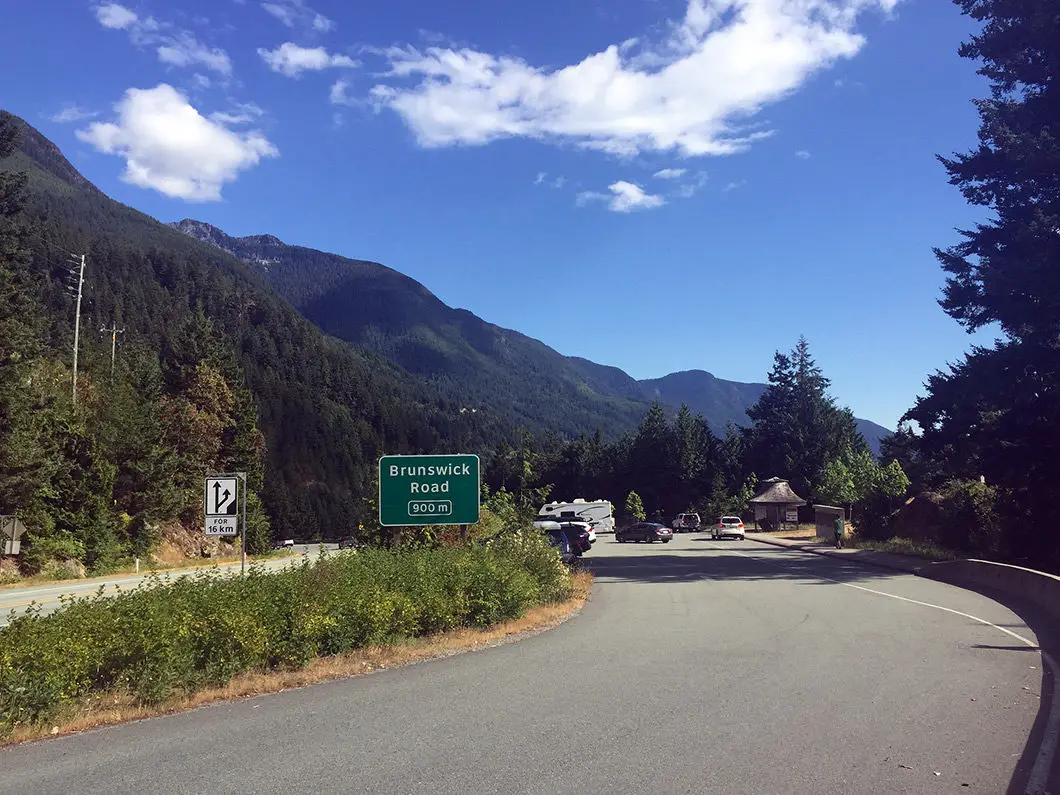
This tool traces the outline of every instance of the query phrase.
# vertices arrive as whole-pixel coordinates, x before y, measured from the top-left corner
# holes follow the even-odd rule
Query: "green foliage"
[[[568,598],[571,579],[556,554],[539,532],[509,534],[485,546],[392,552],[369,550],[323,558],[283,572],[267,574],[253,567],[247,577],[229,578],[207,572],[170,580],[158,578],[135,590],[110,597],[98,595],[69,603],[53,615],[19,617],[0,631],[0,736],[18,725],[42,722],[79,699],[112,691],[130,691],[143,703],[160,703],[175,692],[222,684],[240,672],[259,669],[297,668],[315,657],[461,627],[482,627],[519,616],[535,604]]]
[[[819,498],[837,505],[851,505],[861,501],[879,486],[882,475],[881,469],[871,453],[865,448],[844,450],[840,456],[829,461],[825,466],[817,492]]]
[[[634,491],[630,491],[627,496],[625,503],[625,512],[626,516],[635,521],[641,521],[645,520],[646,516],[642,500],[639,494]]]
[[[929,377],[926,391],[904,418],[916,422],[923,433],[900,439],[916,487],[949,490],[951,481],[977,481],[981,475],[996,491],[994,504],[1003,528],[995,532],[991,516],[973,507],[979,498],[961,497],[964,513],[974,515],[987,540],[1000,533],[1005,543],[968,538],[964,543],[999,549],[1014,560],[1036,567],[1060,567],[1060,548],[1054,516],[1060,440],[1060,288],[1060,117],[1060,84],[1055,81],[1060,23],[1052,0],[956,0],[961,11],[984,26],[960,48],[960,56],[976,60],[991,83],[991,97],[974,101],[981,117],[977,146],[967,153],[940,158],[951,180],[969,203],[989,209],[991,218],[963,232],[960,243],[934,252],[947,276],[942,305],[946,312],[970,331],[996,323],[1004,337],[991,348],[976,347],[960,362]]]
[[[830,383],[810,355],[807,341],[802,337],[791,354],[775,353],[773,368],[769,375],[769,385],[759,400],[748,412],[753,424],[744,434],[744,464],[750,471],[771,473],[789,480],[793,489],[804,497],[812,493],[821,481],[828,463],[840,457],[846,450],[867,451],[867,445],[857,430],[855,420],[849,409],[840,408],[826,390]]]
[[[962,550],[989,558],[994,557],[1002,550],[1001,520],[998,514],[998,492],[996,488],[977,481],[952,481],[941,492],[942,521],[937,541],[944,547]]]
[[[900,463],[895,459],[885,466],[880,468],[876,485],[881,494],[892,499],[904,497],[910,486],[910,480],[905,473]]]
[[[731,513],[735,515],[743,515],[747,513],[749,509],[749,502],[757,491],[758,487],[758,478],[756,474],[752,472],[721,513]]]

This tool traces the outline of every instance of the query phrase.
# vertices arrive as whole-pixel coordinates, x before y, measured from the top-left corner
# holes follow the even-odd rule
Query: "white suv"
[[[717,539],[730,536],[738,538],[741,540],[745,540],[745,531],[744,524],[741,518],[737,516],[724,516],[719,519],[718,524],[712,529],[712,539]]]

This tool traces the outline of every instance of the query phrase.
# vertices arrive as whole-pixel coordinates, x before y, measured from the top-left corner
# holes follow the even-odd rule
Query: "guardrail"
[[[1060,621],[1060,577],[1042,572],[1013,565],[973,559],[930,563],[916,570],[917,575],[958,586],[978,586],[990,588],[1025,599],[1048,612],[1055,620]]]

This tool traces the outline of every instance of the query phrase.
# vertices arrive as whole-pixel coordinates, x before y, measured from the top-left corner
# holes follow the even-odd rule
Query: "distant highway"
[[[584,612],[551,632],[483,651],[0,751],[0,792],[27,795],[62,793],[275,793],[433,795],[632,793],[805,794],[1022,793],[1039,758],[1053,694],[1043,678],[1041,654],[1006,632],[1036,641],[1021,615],[984,596],[910,575],[758,544],[682,534],[666,545],[619,544],[603,535],[585,560],[598,579]]]
[[[105,593],[112,594],[120,590],[131,590],[152,576],[149,571],[132,575],[122,575],[39,585],[30,587],[0,588],[0,627],[8,625],[12,615],[24,614],[34,602],[40,606],[42,615],[52,612],[62,606],[61,598],[65,596],[79,597],[93,594],[103,587]],[[251,564],[268,570],[277,570],[298,562],[307,554],[312,557],[318,554],[321,544],[297,545],[290,552],[297,557],[265,560]],[[216,569],[226,576],[240,573],[240,562],[238,558],[203,565],[193,569],[163,570],[159,574],[173,579],[200,570]],[[336,549],[336,544],[325,544],[324,549]]]

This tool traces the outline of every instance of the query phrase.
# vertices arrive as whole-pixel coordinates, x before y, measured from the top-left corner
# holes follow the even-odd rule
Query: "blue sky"
[[[731,380],[764,381],[775,349],[788,349],[805,333],[838,398],[860,415],[893,428],[930,373],[992,335],[969,336],[936,305],[944,279],[931,251],[982,216],[951,187],[933,155],[965,150],[974,143],[978,120],[970,99],[987,94],[986,84],[955,50],[974,28],[945,0],[540,0],[531,4],[487,0],[178,0],[7,2],[0,38],[0,72],[25,76],[4,82],[0,104],[30,121],[59,145],[81,172],[111,196],[167,222],[193,216],[238,235],[269,232],[288,242],[382,262],[421,281],[445,301],[542,340],[562,352],[621,367],[639,379],[697,367]]]

